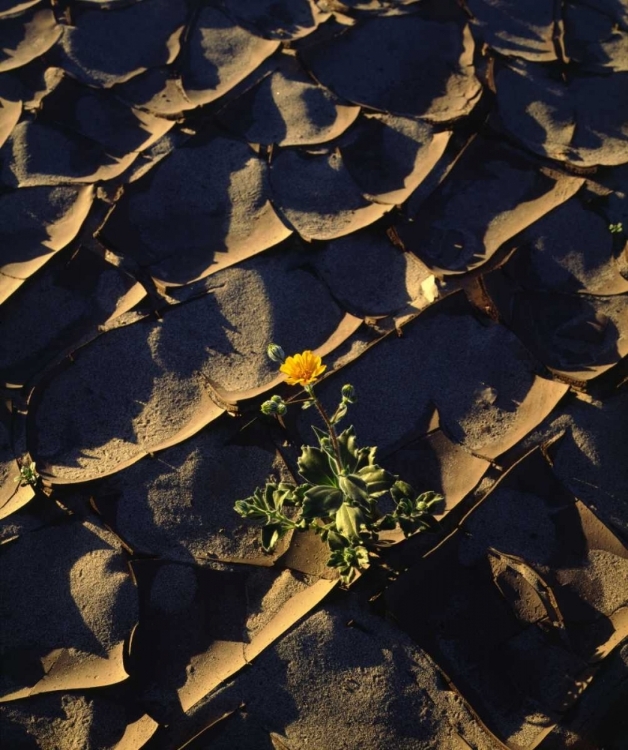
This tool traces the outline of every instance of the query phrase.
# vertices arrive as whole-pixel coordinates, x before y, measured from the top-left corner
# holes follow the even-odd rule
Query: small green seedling
[[[29,485],[35,489],[38,485],[40,480],[40,476],[36,469],[36,465],[34,461],[27,464],[23,464],[20,468],[20,476],[14,481],[19,482],[20,486],[25,486]]]

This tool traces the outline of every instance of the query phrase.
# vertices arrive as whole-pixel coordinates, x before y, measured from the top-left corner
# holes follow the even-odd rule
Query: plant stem
[[[298,524],[293,521],[283,514],[278,512],[273,513],[273,518],[275,522],[285,525],[288,529],[297,529],[299,528]]]
[[[327,414],[323,406],[314,392],[313,386],[306,386],[306,390],[312,399],[328,430],[340,471],[342,471],[343,467],[337,436],[334,427]]]

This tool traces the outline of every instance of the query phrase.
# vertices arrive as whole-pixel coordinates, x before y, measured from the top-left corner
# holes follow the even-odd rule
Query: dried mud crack
[[[8,750],[621,750],[628,743],[628,493],[628,4],[623,0],[575,0],[517,3],[501,0],[0,0],[0,655],[0,739]],[[379,446],[379,462],[420,489],[438,490],[447,498],[438,533],[393,539],[380,565],[342,588],[316,535],[287,535],[273,554],[264,554],[256,532],[232,508],[265,480],[294,477],[298,447],[311,440],[309,411],[277,423],[260,416],[259,405],[283,384],[265,350],[272,340],[291,352],[312,349],[328,365],[317,392],[324,402],[349,381],[360,395],[351,417],[363,444]]]

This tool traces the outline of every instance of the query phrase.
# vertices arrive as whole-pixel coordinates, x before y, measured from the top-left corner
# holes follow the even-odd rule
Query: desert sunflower
[[[321,357],[316,355],[310,350],[306,350],[302,352],[288,357],[280,367],[280,371],[287,375],[286,382],[290,385],[301,385],[306,386],[311,384],[326,370],[326,365],[322,364]]]

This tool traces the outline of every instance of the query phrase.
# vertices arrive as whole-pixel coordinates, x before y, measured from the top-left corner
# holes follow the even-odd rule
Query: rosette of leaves
[[[271,552],[281,537],[291,529],[313,529],[330,548],[329,566],[338,570],[344,583],[349,583],[354,578],[356,571],[370,566],[369,550],[373,550],[381,531],[394,529],[399,525],[405,536],[434,527],[433,514],[442,497],[434,492],[416,495],[410,486],[376,464],[376,447],[358,447],[353,426],[332,438],[328,433],[314,427],[319,443],[317,447],[304,446],[298,461],[299,474],[303,482],[297,485],[268,483],[264,489],[258,488],[252,496],[236,503],[235,509],[242,516],[262,523],[262,546]],[[378,506],[379,500],[388,493],[396,505],[393,513],[383,514]]]

